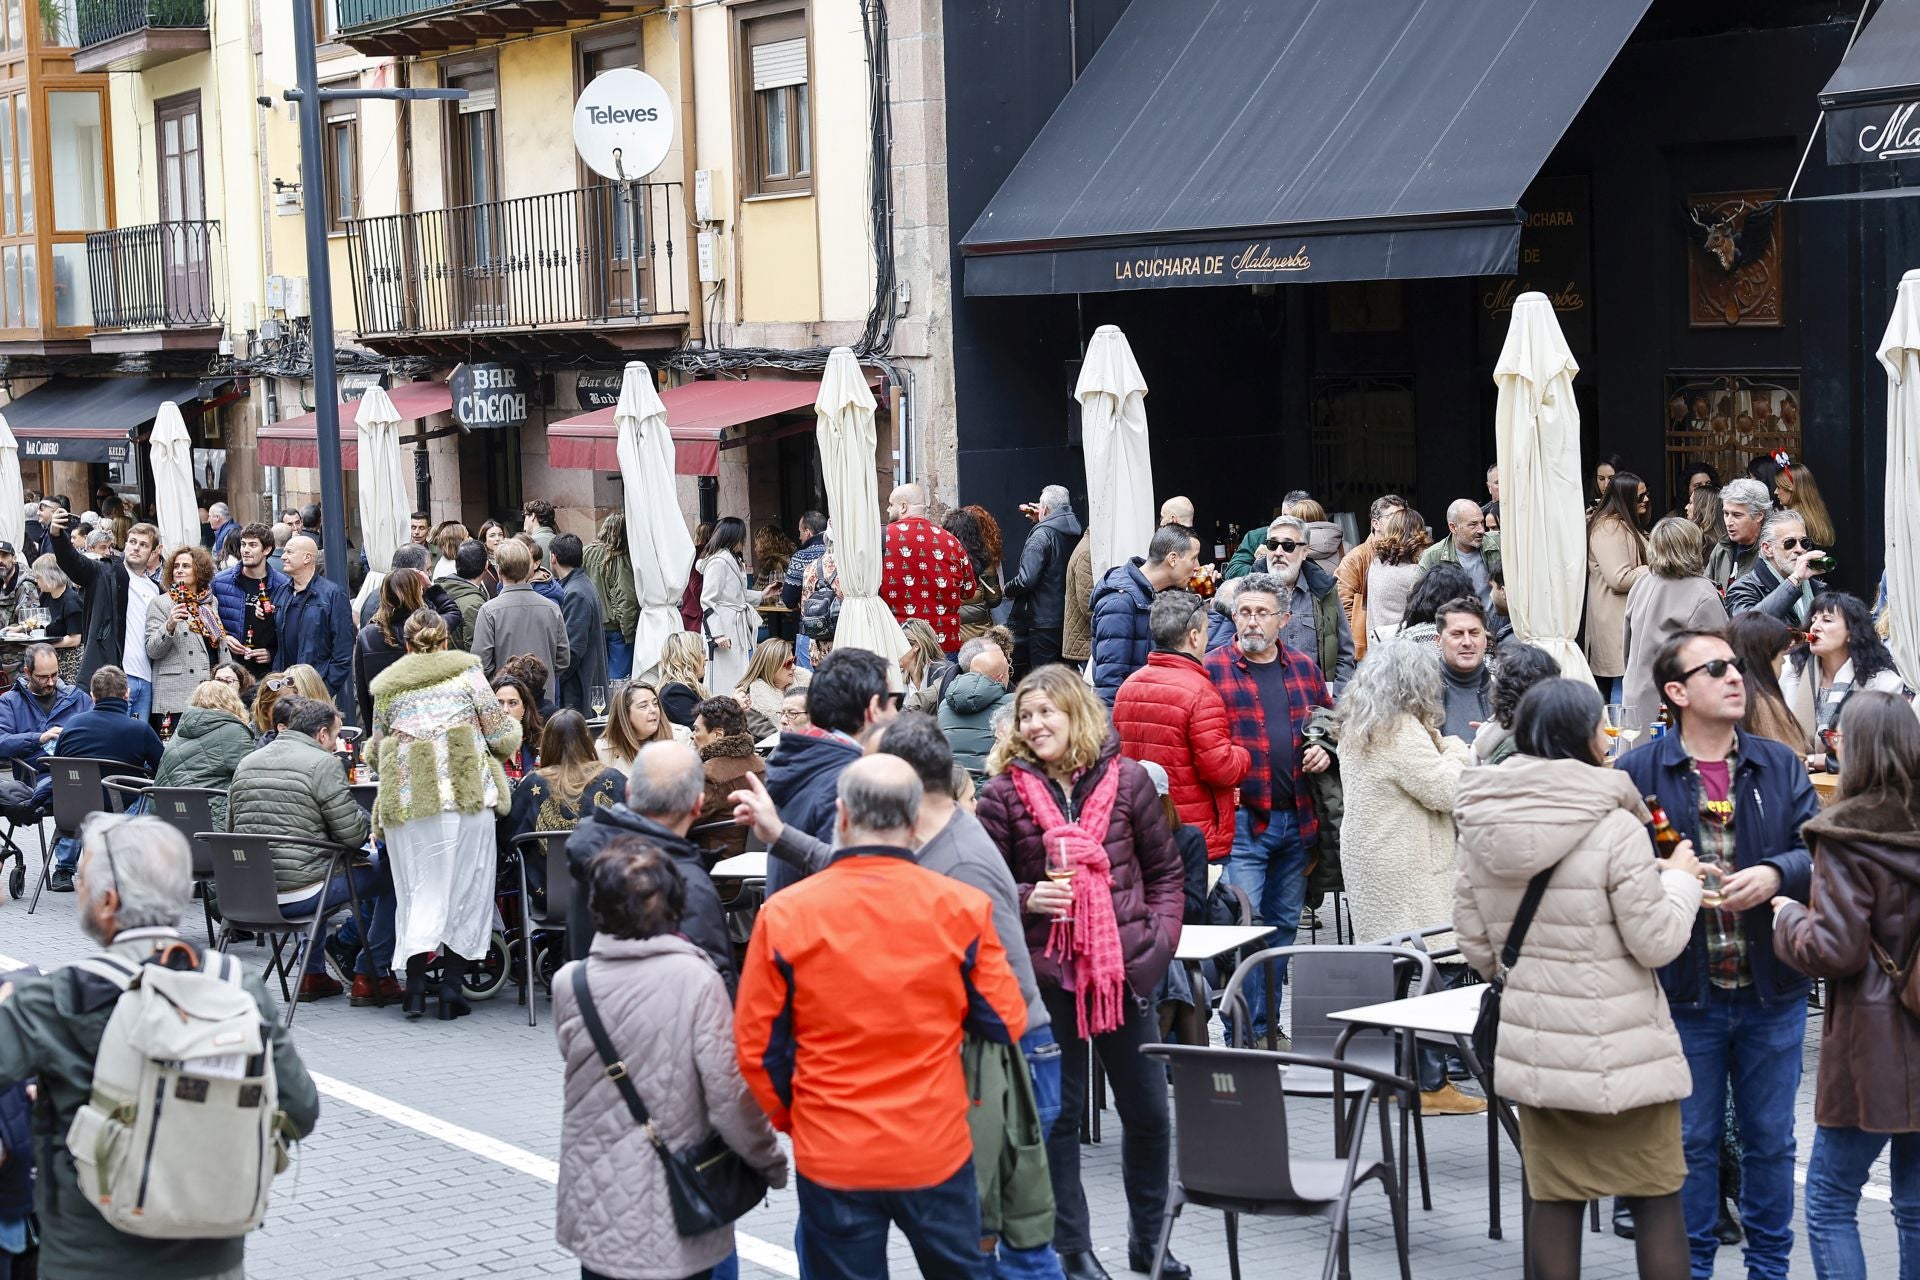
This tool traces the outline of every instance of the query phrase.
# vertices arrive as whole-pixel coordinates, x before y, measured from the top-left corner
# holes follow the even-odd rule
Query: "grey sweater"
[[[1469,745],[1475,741],[1475,724],[1486,720],[1489,715],[1491,676],[1490,664],[1484,662],[1476,672],[1464,676],[1443,663],[1445,714],[1441,732]]]
[[[1018,892],[1007,861],[975,815],[958,808],[946,825],[915,852],[921,866],[981,890],[992,903],[994,925],[1028,1007],[1028,1031],[1051,1022],[1041,999],[1021,918]],[[831,858],[832,847],[788,823],[768,852],[809,874],[824,867]]]

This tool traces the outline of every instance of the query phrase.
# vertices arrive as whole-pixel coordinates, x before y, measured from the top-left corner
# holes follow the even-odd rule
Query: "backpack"
[[[822,578],[813,591],[802,603],[800,617],[800,629],[807,638],[831,642],[836,633],[842,602],[836,589],[837,565],[835,572]]]
[[[73,966],[121,988],[96,1055],[90,1100],[77,1111],[66,1138],[81,1190],[115,1229],[144,1239],[231,1238],[253,1231],[264,1219],[272,1177],[288,1166],[286,1143],[293,1133],[279,1107],[271,1043],[261,1010],[242,982],[241,965],[229,956],[179,947],[196,961],[194,969],[170,969],[159,956],[138,966],[112,956],[89,957]]]

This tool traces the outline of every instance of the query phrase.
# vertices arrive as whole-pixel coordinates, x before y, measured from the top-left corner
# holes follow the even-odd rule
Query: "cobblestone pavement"
[[[290,1172],[278,1180],[268,1224],[250,1241],[247,1274],[256,1278],[333,1275],[392,1280],[578,1275],[577,1264],[553,1243],[554,1182],[560,1124],[560,1068],[545,997],[534,1029],[509,992],[457,1023],[405,1022],[396,1007],[351,1009],[343,997],[302,1007],[295,1023],[299,1049],[324,1094],[320,1123]],[[1431,1118],[1426,1125],[1434,1209],[1412,1211],[1412,1273],[1421,1280],[1475,1280],[1520,1274],[1518,1162],[1501,1146],[1505,1240],[1487,1238],[1486,1125],[1474,1118]],[[23,962],[49,968],[85,953],[71,895],[46,895],[32,917],[23,901],[0,900],[0,966]],[[1084,1151],[1083,1172],[1100,1256],[1117,1280],[1125,1276],[1125,1210],[1119,1166],[1118,1119],[1104,1115],[1104,1141]],[[1326,1230],[1319,1222],[1247,1219],[1241,1227],[1242,1260],[1248,1276],[1318,1274]],[[791,1190],[778,1192],[740,1224],[741,1274],[752,1279],[797,1275],[791,1244],[796,1204]],[[1370,1186],[1357,1195],[1352,1248],[1353,1274],[1363,1280],[1396,1276],[1390,1222],[1382,1195]],[[1190,1209],[1175,1232],[1174,1249],[1205,1280],[1229,1274],[1221,1217]],[[1897,1252],[1882,1162],[1861,1209],[1869,1275],[1897,1274]],[[1633,1277],[1632,1246],[1607,1232],[1586,1236],[1587,1277]],[[1806,1073],[1796,1119],[1803,1168],[1810,1148],[1817,1014],[1806,1045]],[[1329,1108],[1305,1103],[1290,1114],[1302,1145],[1330,1148]],[[911,1255],[895,1233],[895,1274],[915,1275]],[[1803,1237],[1793,1252],[1795,1274],[1812,1275]],[[1719,1275],[1740,1274],[1738,1255],[1722,1250]],[[266,952],[242,945],[242,958],[263,965]]]

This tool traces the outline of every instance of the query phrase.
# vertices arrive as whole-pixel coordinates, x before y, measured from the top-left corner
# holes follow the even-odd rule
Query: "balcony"
[[[662,8],[661,0],[492,0],[331,0],[337,7],[337,41],[372,56],[421,57],[614,17],[624,17]]]
[[[516,353],[611,357],[638,349],[677,345],[686,324],[686,227],[682,183],[603,185],[481,204],[354,220],[349,225],[348,243],[359,334],[366,345],[387,353],[466,357],[477,334],[511,335]]]
[[[88,234],[86,246],[94,323],[93,349],[98,353],[216,348],[223,329],[223,299],[218,277],[225,258],[217,221],[171,221]]]
[[[206,0],[77,0],[78,45],[73,54],[73,64],[78,72],[125,72],[145,69],[210,50]]]

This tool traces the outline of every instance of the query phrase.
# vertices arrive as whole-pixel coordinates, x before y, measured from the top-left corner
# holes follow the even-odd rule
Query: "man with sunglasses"
[[[1730,618],[1755,609],[1773,615],[1794,629],[1804,629],[1810,619],[1812,598],[1827,588],[1824,581],[1815,576],[1815,567],[1825,554],[1807,535],[1804,519],[1798,512],[1782,508],[1774,511],[1766,520],[1760,538],[1760,556],[1751,571],[1734,581],[1725,592],[1725,604]]]
[[[1740,1213],[1747,1237],[1746,1264],[1751,1277],[1786,1277],[1795,1197],[1794,1116],[1802,1065],[1809,979],[1775,959],[1770,902],[1780,894],[1804,902],[1810,891],[1811,859],[1799,832],[1819,807],[1802,761],[1790,748],[1741,728],[1748,698],[1739,661],[1721,632],[1682,631],[1660,648],[1652,671],[1676,730],[1627,754],[1619,763],[1641,795],[1654,797],[1719,885],[1721,904],[1700,910],[1688,949],[1659,973],[1692,1072],[1693,1094],[1682,1102],[1682,1136],[1687,1166],[1682,1198],[1695,1276],[1712,1274],[1721,1206],[1720,1153],[1729,1078],[1743,1146]]]
[[[1255,572],[1270,574],[1290,593],[1282,603],[1290,618],[1280,637],[1287,648],[1313,658],[1336,696],[1343,690],[1355,667],[1355,644],[1330,573],[1308,559],[1310,548],[1305,523],[1292,516],[1278,516],[1270,523],[1260,556],[1255,560]]]

